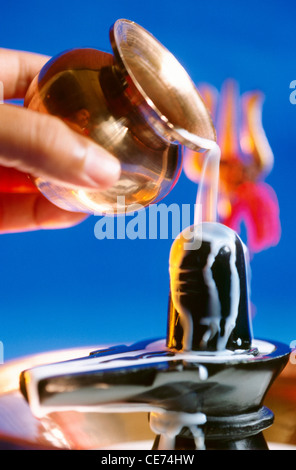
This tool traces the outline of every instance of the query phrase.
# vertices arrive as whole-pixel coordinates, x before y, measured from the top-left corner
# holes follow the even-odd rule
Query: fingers
[[[113,185],[118,179],[120,175],[120,166],[119,161],[105,150],[94,143],[89,139],[76,133],[58,118],[20,107],[4,104],[0,105],[0,165],[11,167],[58,184],[62,184],[69,187],[73,186],[91,189],[103,190]]]
[[[39,193],[35,194],[0,194],[0,233],[12,233],[30,231],[42,229],[55,229],[68,228],[81,222],[87,217],[86,214],[67,212],[57,207],[52,204]]]
[[[78,134],[57,118],[41,114],[24,108],[1,104],[0,109],[0,164],[1,174],[9,177],[1,180],[7,184],[0,188],[0,233],[7,233],[45,228],[65,228],[79,223],[88,216],[82,214],[65,211],[53,205],[38,192],[33,191],[33,187],[27,178],[27,174],[69,187],[74,186],[88,189],[103,190],[113,185],[118,179],[120,175],[120,165],[117,159],[87,138]],[[0,49],[0,80],[3,84],[4,100],[24,97],[32,81],[50,57],[19,51]],[[7,195],[6,190],[12,193]]]
[[[4,99],[23,98],[31,82],[43,66],[50,58],[47,56],[26,52],[9,50],[0,48],[0,80],[3,84],[4,94]]]
[[[38,192],[36,185],[34,185],[31,179],[28,175],[17,170],[13,168],[7,168],[0,165],[0,193],[34,193]]]

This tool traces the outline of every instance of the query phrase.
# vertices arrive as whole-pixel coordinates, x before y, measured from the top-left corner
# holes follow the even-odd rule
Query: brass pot
[[[199,137],[211,140],[216,140],[215,131],[210,116],[195,86],[187,73],[174,56],[147,31],[133,22],[126,20],[117,20],[110,30],[110,38],[114,55],[94,49],[76,49],[65,52],[50,60],[42,69],[29,88],[25,101],[25,106],[36,111],[57,116],[78,132],[89,137],[119,159],[121,166],[121,178],[112,188],[102,192],[86,191],[75,188],[66,188],[47,182],[40,178],[35,178],[35,183],[41,192],[55,204],[64,209],[92,213],[121,213],[135,210],[134,204],[146,206],[163,198],[171,189],[178,179],[181,168],[181,144],[190,146],[196,150],[196,146],[187,141],[177,130],[182,129]]]

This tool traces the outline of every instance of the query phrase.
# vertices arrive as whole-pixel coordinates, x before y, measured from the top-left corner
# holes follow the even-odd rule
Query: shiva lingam
[[[36,367],[22,372],[20,378],[20,388],[36,417],[41,418],[52,412],[71,410],[113,412],[148,412],[151,430],[156,433],[153,449],[268,449],[262,431],[272,425],[274,416],[262,403],[270,386],[287,363],[290,350],[285,344],[253,339],[248,304],[248,284],[244,246],[237,234],[229,228],[219,223],[205,222],[199,230],[186,229],[173,244],[170,257],[170,288],[167,338],[158,340],[144,340],[130,346],[122,345],[91,352],[89,356],[67,361]],[[202,234],[198,248],[188,248],[190,236],[196,237]]]
[[[147,412],[151,429],[155,435],[154,449],[268,449],[262,432],[273,423],[273,413],[262,404],[268,389],[287,363],[290,352],[289,347],[278,342],[254,339],[249,309],[248,259],[245,246],[235,231],[216,221],[219,168],[219,149],[215,141],[215,131],[206,108],[191,80],[174,58],[142,28],[126,20],[119,20],[110,32],[115,58],[93,50],[70,52],[53,59],[35,79],[28,94],[27,105],[33,109],[54,114],[72,125],[81,109],[87,110],[91,126],[82,126],[81,120],[77,130],[88,135],[119,158],[123,169],[121,182],[108,193],[89,194],[60,187],[37,179],[36,186],[53,202],[63,208],[93,213],[113,211],[118,193],[127,196],[127,201],[147,205],[165,195],[177,180],[180,162],[178,154],[180,143],[195,151],[207,150],[204,165],[204,180],[200,187],[197,202],[205,208],[205,217],[197,216],[193,226],[186,229],[173,243],[170,256],[170,286],[167,336],[161,339],[147,339],[131,345],[120,345],[94,351],[80,358],[33,367],[20,373],[20,390],[30,406],[34,416],[41,419],[53,412],[72,411],[113,413]],[[80,95],[88,97],[85,104],[79,102]],[[69,103],[79,106],[73,110]]]

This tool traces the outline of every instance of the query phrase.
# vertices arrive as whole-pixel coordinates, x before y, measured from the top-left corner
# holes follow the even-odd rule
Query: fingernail
[[[93,181],[95,185],[99,185],[101,188],[105,188],[109,187],[115,183],[119,178],[121,169],[119,161],[105,150],[102,148],[90,145],[87,150],[84,166],[84,170],[87,176]]]

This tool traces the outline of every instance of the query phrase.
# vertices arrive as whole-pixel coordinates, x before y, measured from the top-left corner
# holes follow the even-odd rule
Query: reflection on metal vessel
[[[64,209],[98,214],[105,213],[120,213],[136,209],[130,205],[139,204],[145,207],[149,204],[161,200],[171,189],[179,177],[182,158],[180,144],[192,146],[178,131],[178,127],[184,129],[202,138],[215,140],[215,131],[209,114],[196,88],[187,73],[173,55],[148,32],[133,22],[126,20],[118,20],[110,30],[110,37],[114,55],[93,49],[76,49],[63,53],[52,59],[46,64],[32,83],[25,100],[25,106],[37,111],[54,115],[60,118],[74,130],[92,139],[120,160],[121,166],[121,178],[112,188],[105,191],[87,191],[75,188],[66,188],[39,178],[35,179],[35,183],[42,193],[55,204]],[[118,204],[117,196],[125,197],[125,201],[122,205]]]

